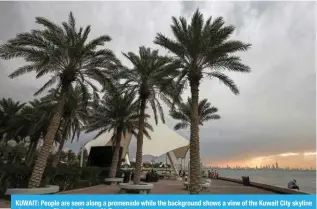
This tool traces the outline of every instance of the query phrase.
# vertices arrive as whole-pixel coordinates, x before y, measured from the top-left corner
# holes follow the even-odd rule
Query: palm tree
[[[144,121],[145,117],[145,110],[147,106],[147,101],[151,105],[156,123],[158,123],[157,111],[159,112],[162,122],[165,123],[163,109],[158,98],[159,98],[167,103],[171,103],[171,100],[178,101],[178,95],[175,94],[176,90],[173,80],[178,74],[179,63],[174,61],[170,58],[165,56],[161,56],[158,54],[158,50],[151,50],[150,48],[140,47],[139,50],[139,55],[137,55],[132,52],[122,54],[132,63],[133,67],[132,69],[124,69],[123,74],[121,74],[121,78],[125,81],[124,86],[128,89],[138,92],[139,96],[140,104],[139,129],[137,140],[136,162],[134,178],[134,184],[139,184],[142,170],[142,158],[143,134],[145,125]]]
[[[45,98],[41,98],[40,100],[35,99],[35,100],[29,102],[33,110],[30,114],[26,114],[26,118],[27,116],[31,121],[31,127],[29,135],[30,135],[31,142],[31,146],[29,150],[29,155],[26,161],[26,165],[31,165],[33,163],[33,159],[36,153],[36,150],[38,146],[38,142],[45,137],[51,120],[53,116],[55,106],[53,103],[49,103],[45,101]]]
[[[79,163],[77,162],[78,160],[75,153],[71,150],[68,150],[66,154],[67,158],[67,164],[70,165],[74,165]]]
[[[81,86],[82,91],[84,95],[88,95],[88,89],[90,86],[94,92],[98,88],[90,81],[94,80],[103,85],[109,80],[110,67],[111,68],[120,63],[114,55],[111,50],[99,48],[112,39],[107,35],[101,36],[88,42],[88,36],[90,32],[90,25],[85,28],[76,28],[75,19],[72,13],[70,12],[68,22],[63,22],[61,26],[43,17],[36,17],[36,22],[45,28],[43,29],[38,29],[28,32],[19,34],[0,47],[0,57],[8,60],[16,57],[23,58],[29,63],[19,68],[8,77],[13,78],[32,71],[36,72],[36,78],[40,78],[47,74],[52,74],[51,79],[34,94],[37,95],[57,83],[56,89],[61,92],[50,124],[41,149],[35,164],[29,183],[29,187],[39,187],[42,177],[52,146],[56,133],[59,128],[61,119],[63,114],[68,92],[71,87],[76,84]]]
[[[224,84],[229,87],[234,94],[238,94],[239,90],[233,80],[223,73],[225,70],[245,73],[250,72],[250,68],[242,63],[239,57],[232,54],[241,51],[246,51],[252,45],[234,40],[228,40],[236,28],[232,25],[224,26],[225,23],[222,17],[218,17],[213,20],[210,16],[205,22],[202,14],[197,9],[192,18],[189,25],[184,17],[177,18],[172,16],[173,22],[171,26],[172,31],[175,38],[174,40],[167,37],[160,33],[157,34],[154,42],[166,49],[170,52],[175,55],[175,59],[179,60],[182,64],[181,74],[178,79],[177,83],[182,86],[189,83],[192,101],[191,112],[191,125],[190,148],[190,193],[195,194],[200,192],[200,162],[199,127],[198,103],[199,101],[199,86],[203,78],[217,78]]]
[[[10,121],[18,115],[21,111],[25,105],[25,103],[16,102],[14,101],[10,98],[6,99],[7,98],[2,98],[0,101],[1,118],[0,119],[0,134],[1,138],[0,139],[3,140],[7,141],[13,139],[17,140],[17,134],[16,134],[15,130],[10,129]],[[5,140],[4,138],[5,136]]]
[[[99,131],[95,138],[106,132],[113,131],[113,134],[111,139],[114,146],[114,150],[109,174],[109,178],[114,178],[116,174],[118,164],[121,162],[119,153],[121,145],[122,135],[124,138],[127,133],[131,133],[136,136],[139,126],[138,127],[139,109],[140,105],[139,100],[135,100],[136,96],[136,92],[132,91],[127,91],[123,93],[117,88],[113,88],[108,90],[103,99],[103,100],[94,102],[91,107],[91,113],[89,117],[89,122],[86,128],[88,132]],[[145,122],[144,125],[143,133],[147,138],[151,138],[148,132],[148,130],[154,131],[151,125]],[[150,116],[146,115],[143,117],[147,118]]]
[[[75,88],[71,88],[68,94],[61,123],[60,125],[61,133],[58,150],[55,155],[52,163],[52,167],[56,167],[60,161],[60,156],[65,143],[70,138],[72,143],[76,136],[78,141],[83,125],[85,124],[87,113],[87,101],[83,99],[83,95],[80,86],[76,86]],[[56,101],[56,90],[52,89],[50,93],[46,98],[46,100],[51,101]],[[88,100],[91,96],[89,95]]]
[[[176,130],[189,128],[191,121],[191,109],[192,101],[189,97],[186,103],[182,103],[178,105],[178,109],[172,109],[170,112],[171,117],[175,119],[181,121],[175,125],[174,128]],[[211,104],[206,100],[208,99],[204,99],[199,102],[198,109],[199,121],[199,125],[203,125],[204,122],[211,120],[215,120],[220,119],[220,115],[216,114],[218,112],[218,108],[211,106]]]
[[[7,129],[11,132],[15,132],[15,134],[22,138],[30,137],[29,138],[29,145],[27,153],[25,159],[25,163],[28,165],[32,164],[31,163],[31,156],[35,151],[38,142],[40,137],[40,132],[35,132],[31,133],[35,122],[34,119],[39,120],[38,116],[42,117],[37,113],[39,113],[38,109],[37,109],[28,105],[21,110],[20,114],[17,115],[10,120]],[[43,113],[41,114],[45,114],[45,112]]]
[[[43,104],[42,100],[35,99],[35,100],[29,102],[29,104],[24,106],[15,116],[10,119],[5,130],[10,133],[14,133],[16,139],[17,138],[24,139],[28,137],[30,142],[29,146],[25,160],[25,165],[30,165],[33,161],[33,157],[36,151],[37,146],[39,141],[41,137],[44,137],[48,127],[50,119],[52,116],[51,112],[53,109],[53,104]]]

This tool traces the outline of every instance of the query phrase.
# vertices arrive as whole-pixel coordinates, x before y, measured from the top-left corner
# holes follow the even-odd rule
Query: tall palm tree
[[[34,71],[37,73],[36,78],[40,78],[47,74],[52,74],[51,79],[34,94],[37,95],[53,85],[57,83],[57,89],[61,92],[50,124],[41,149],[35,164],[29,183],[29,187],[39,187],[42,177],[52,146],[55,135],[59,127],[67,98],[67,94],[71,86],[75,84],[80,85],[84,95],[88,95],[88,89],[90,86],[94,92],[98,88],[90,81],[94,80],[104,85],[106,81],[110,80],[108,76],[109,69],[114,67],[114,65],[119,63],[111,50],[99,48],[112,39],[107,35],[101,36],[88,42],[88,36],[90,32],[90,26],[83,28],[76,28],[75,19],[72,13],[69,14],[68,22],[63,22],[62,25],[58,25],[43,17],[36,17],[36,22],[45,28],[41,29],[36,29],[29,32],[19,34],[0,47],[0,57],[4,59],[11,59],[16,57],[23,58],[29,63],[19,68],[9,76],[12,78]]]
[[[85,124],[87,113],[87,101],[82,99],[83,95],[80,86],[76,86],[75,88],[71,88],[68,94],[61,123],[60,125],[61,133],[58,150],[54,157],[52,164],[52,167],[57,167],[60,160],[60,156],[65,143],[69,138],[72,143],[76,136],[78,141],[82,128]],[[49,101],[56,101],[56,90],[52,89],[50,93],[46,98]],[[92,97],[89,95],[88,100]]]
[[[175,62],[170,58],[165,56],[161,56],[158,54],[158,50],[151,50],[150,48],[140,47],[138,55],[132,52],[122,54],[132,63],[133,67],[132,69],[125,69],[121,77],[125,81],[124,86],[131,90],[138,92],[140,103],[139,130],[137,138],[137,143],[136,162],[134,178],[134,184],[139,184],[142,170],[142,158],[143,134],[145,125],[144,121],[145,117],[145,110],[147,106],[147,101],[151,105],[156,123],[158,123],[158,116],[157,111],[160,114],[162,122],[165,123],[163,109],[160,103],[159,98],[167,103],[171,103],[171,100],[177,101],[179,95],[175,94],[176,87],[173,81],[174,77],[178,75],[179,62]]]
[[[140,106],[139,100],[135,100],[136,96],[136,92],[132,91],[127,91],[123,93],[117,88],[113,88],[108,90],[103,99],[103,100],[94,102],[91,107],[91,114],[90,114],[87,126],[87,132],[99,131],[95,138],[102,134],[106,132],[113,131],[113,134],[111,139],[114,146],[114,150],[109,174],[109,178],[114,178],[116,174],[117,167],[121,159],[119,154],[121,145],[122,135],[124,138],[127,133],[131,133],[136,136],[139,126],[138,127],[139,111]],[[144,125],[143,133],[147,138],[151,139],[148,130],[154,131],[151,125],[145,122]],[[148,118],[149,116],[145,114],[144,118]]]
[[[195,194],[200,192],[200,162],[199,127],[198,103],[199,101],[199,86],[203,78],[217,78],[224,84],[229,87],[234,94],[238,94],[239,90],[233,80],[223,73],[225,70],[245,73],[250,72],[250,68],[241,63],[241,59],[237,56],[233,55],[234,52],[245,51],[252,45],[234,40],[228,40],[236,28],[232,25],[226,26],[222,17],[213,18],[209,17],[205,22],[202,14],[197,9],[192,18],[189,25],[184,17],[177,18],[172,16],[173,21],[171,28],[174,36],[174,40],[169,38],[160,33],[157,34],[154,42],[166,49],[170,52],[175,55],[175,59],[179,60],[182,64],[181,74],[178,79],[178,84],[183,85],[189,83],[192,101],[191,112],[191,125],[190,148],[190,193]]]
[[[181,121],[175,125],[174,128],[175,130],[184,129],[185,129],[190,126],[191,120],[191,108],[192,102],[191,98],[188,98],[186,103],[183,103],[179,104],[177,109],[172,109],[170,112],[171,117],[175,119]],[[198,109],[199,121],[199,125],[203,125],[204,122],[211,120],[215,120],[220,119],[220,115],[216,114],[218,112],[218,108],[211,106],[211,104],[206,100],[208,99],[204,99],[199,102]]]

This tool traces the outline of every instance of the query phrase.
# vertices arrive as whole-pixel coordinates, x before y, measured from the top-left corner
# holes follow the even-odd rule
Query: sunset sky
[[[252,159],[248,159],[237,161],[213,162],[210,163],[206,162],[206,165],[211,166],[217,166],[226,167],[227,165],[231,167],[237,166],[250,167],[256,167],[275,164],[277,162],[280,168],[287,168],[285,167],[294,168],[310,169],[311,168],[316,169],[316,152],[308,152],[306,153],[283,153],[276,155],[265,156],[250,158]]]
[[[43,16],[60,23],[68,18],[68,13],[72,11],[79,25],[91,25],[91,36],[95,37],[104,34],[111,36],[112,40],[107,46],[114,51],[124,64],[128,64],[120,52],[137,51],[140,45],[158,48],[163,55],[165,51],[152,44],[157,31],[171,37],[172,33],[169,26],[172,21],[170,16],[182,16],[189,18],[198,7],[205,16],[223,16],[226,23],[236,25],[236,31],[232,38],[251,43],[252,47],[249,51],[239,54],[245,64],[249,65],[253,71],[249,74],[228,73],[239,87],[241,94],[236,96],[226,87],[215,80],[204,80],[200,87],[200,98],[207,98],[214,106],[218,107],[221,120],[208,122],[200,128],[200,136],[202,161],[207,165],[222,165],[259,166],[278,162],[281,167],[316,167],[316,76],[314,68],[315,48],[315,2],[226,2],[160,2],[155,2],[0,2],[0,44],[19,33],[29,31],[37,27],[34,21],[35,16]],[[16,100],[28,101],[34,99],[33,94],[46,80],[36,80],[33,74],[22,76],[14,80],[9,79],[8,75],[24,62],[20,60],[4,61],[0,60],[0,97],[10,97]],[[77,152],[84,142],[93,139],[95,133],[90,134],[82,134],[79,142],[69,143],[65,146]],[[167,116],[167,124],[171,129],[176,122]],[[130,147],[131,157],[135,155],[135,139]],[[183,136],[189,138],[189,130],[184,130],[177,132]],[[184,99],[189,95],[188,91],[183,95]]]

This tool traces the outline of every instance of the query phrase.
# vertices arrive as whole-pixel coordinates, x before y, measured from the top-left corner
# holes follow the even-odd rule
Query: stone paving
[[[209,191],[202,192],[202,194],[273,194],[273,192],[253,187],[245,186],[241,184],[236,183],[227,181],[213,179]],[[151,192],[151,194],[185,194],[189,192],[184,187],[182,181],[172,180],[162,180],[154,183],[154,187]],[[120,192],[118,186],[99,185],[97,186],[75,190],[67,191],[58,194],[116,194]]]
[[[275,194],[269,191],[253,187],[245,186],[241,184],[222,180],[213,179],[212,181],[211,188],[207,191],[202,192],[202,194]],[[151,194],[185,194],[189,192],[184,187],[182,181],[172,180],[162,180],[154,183],[154,187],[151,192]],[[98,186],[89,187],[75,190],[65,191],[57,194],[118,194],[119,190],[118,186],[102,185],[96,185]],[[0,208],[10,208],[10,202],[3,202],[2,203],[0,199]]]

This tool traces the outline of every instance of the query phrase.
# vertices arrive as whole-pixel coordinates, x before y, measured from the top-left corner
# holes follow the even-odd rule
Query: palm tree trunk
[[[119,169],[122,163],[122,154],[123,154],[123,149],[122,152],[120,153],[120,149],[119,149],[119,160],[118,160],[118,164],[117,167],[119,167]],[[121,147],[120,147],[121,148]]]
[[[191,114],[191,123],[190,144],[190,184],[189,186],[190,194],[199,194],[201,190],[200,187],[201,172],[200,163],[200,152],[199,131],[199,116],[198,112],[199,94],[199,84],[193,83],[191,83],[191,95],[192,99]]]
[[[32,140],[29,150],[29,152],[25,161],[25,163],[28,167],[29,166],[32,164],[34,156],[36,152],[37,144],[38,146],[39,137],[37,138],[33,140]]]
[[[134,175],[133,179],[133,183],[136,184],[140,184],[140,179],[142,171],[142,157],[143,139],[144,125],[145,113],[146,103],[146,99],[142,99],[141,102],[140,110],[139,123],[139,130],[137,138],[137,144],[136,159]]]
[[[61,119],[63,114],[64,108],[66,102],[67,92],[63,91],[61,95],[60,99],[57,105],[55,112],[48,128],[48,130],[46,136],[45,136],[43,145],[41,148],[33,169],[30,180],[29,181],[29,188],[38,187],[40,186],[43,175],[47,162],[49,155],[50,155],[55,136],[58,130]]]
[[[115,178],[116,176],[117,169],[120,155],[121,139],[122,133],[121,128],[117,128],[116,133],[116,142],[113,155],[112,157],[112,161],[108,178]]]
[[[62,139],[59,144],[58,150],[55,155],[54,158],[53,162],[52,163],[52,167],[55,168],[56,168],[60,161],[60,159],[61,153],[65,143],[65,139]]]

